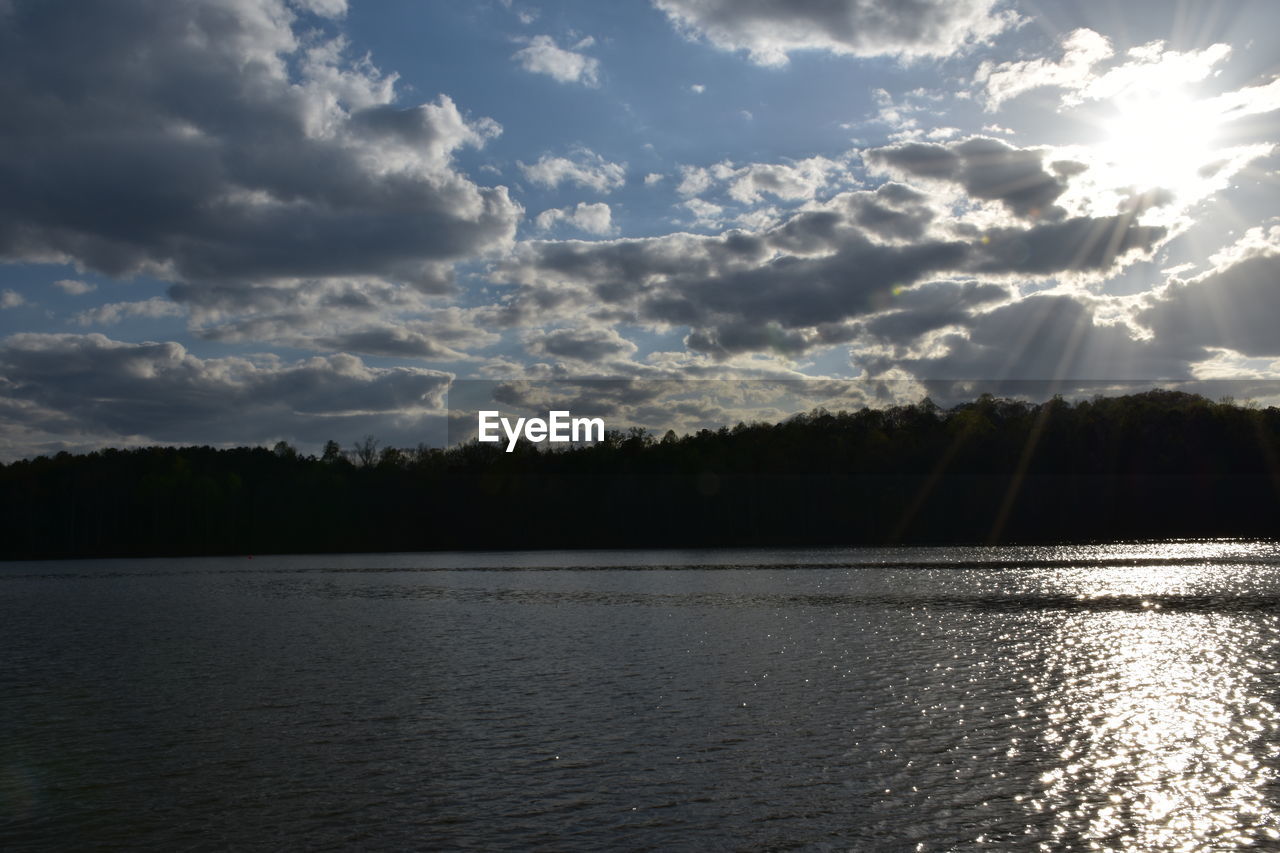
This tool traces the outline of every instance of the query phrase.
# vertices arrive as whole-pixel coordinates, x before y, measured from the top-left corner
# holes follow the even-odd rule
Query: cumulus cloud
[[[1128,215],[1096,218],[1078,217],[1029,225],[955,232],[930,228],[936,212],[925,193],[891,182],[874,191],[848,191],[756,233],[734,230],[717,235],[673,234],[655,238],[528,244],[498,271],[498,278],[519,286],[493,316],[495,323],[536,326],[572,311],[665,328],[689,327],[686,347],[719,359],[751,351],[793,356],[812,348],[851,340],[849,322],[891,310],[895,296],[905,288],[946,277],[1034,280],[1070,273],[1087,278],[1109,274],[1130,260],[1151,252],[1167,234],[1164,228],[1141,225]],[[974,285],[960,291],[966,306],[1002,297],[1007,291],[998,284]]]
[[[698,198],[691,198],[679,204],[694,216],[694,224],[701,227],[713,228],[720,227],[720,219],[724,213],[724,207]]]
[[[574,150],[571,157],[544,155],[532,165],[518,164],[527,179],[540,186],[554,188],[563,183],[569,183],[606,194],[625,185],[626,164],[611,162],[587,148],[579,147]]]
[[[451,375],[417,368],[375,368],[350,355],[341,354],[285,364],[274,360],[256,361],[243,358],[198,358],[176,342],[127,344],[96,334],[23,334],[0,340],[0,369],[3,397],[15,405],[5,407],[4,432],[64,434],[73,428],[79,439],[254,444],[273,436],[314,443],[335,436],[355,436],[375,424],[420,425],[427,414],[441,412]]]
[[[294,348],[330,351],[337,350],[375,356],[432,359],[466,359],[468,350],[493,344],[498,338],[477,322],[478,309],[428,307],[412,292],[367,283],[342,287],[329,286],[301,291],[261,289],[251,294],[235,293],[219,304],[216,292],[205,289],[199,293],[208,300],[190,304],[195,333],[205,340],[228,342],[269,340]],[[242,308],[247,301],[254,306],[249,311]]]
[[[55,4],[15,0],[0,31],[0,97],[6,105],[0,151],[0,259],[21,262],[71,262],[117,277],[142,273],[189,284],[307,280],[360,275],[410,283],[434,276],[438,265],[509,245],[522,212],[502,188],[481,188],[454,168],[453,153],[464,146],[479,146],[500,131],[495,121],[467,117],[446,94],[416,106],[397,103],[395,75],[382,73],[370,60],[348,57],[344,41],[301,32],[300,5],[277,0],[83,2],[70,14]],[[341,2],[306,3],[311,12],[340,14]]]
[[[753,62],[763,65],[785,65],[790,52],[812,50],[859,56],[893,56],[912,57],[949,55],[995,36],[1018,20],[1013,13],[1000,10],[998,0],[910,0],[901,3],[890,0],[835,0],[831,2],[798,4],[787,0],[756,0],[747,4],[733,0],[655,0],[655,4],[681,32],[692,38],[701,38],[726,51],[746,50]]]
[[[594,88],[599,85],[599,60],[576,51],[591,47],[595,41],[589,37],[581,40],[570,49],[559,47],[550,35],[536,35],[529,39],[526,46],[515,52],[512,57],[527,71],[549,76],[561,83],[577,83]]]
[[[22,295],[11,289],[5,289],[0,295],[0,309],[9,309],[18,307],[27,303]]]
[[[342,18],[348,10],[347,0],[295,0],[295,5],[304,10],[322,17],[331,18]]]
[[[1115,53],[1109,40],[1092,30],[1081,27],[1071,33],[1062,41],[1063,55],[1061,60],[1054,62],[1044,58],[998,63],[983,61],[975,76],[976,81],[985,85],[987,110],[995,110],[1005,101],[1031,90],[1048,86],[1078,91],[1092,79],[1092,69],[1095,64],[1111,57]]]
[[[973,380],[1051,380],[1070,384],[1074,381],[1145,380],[1191,378],[1188,353],[1164,341],[1140,338],[1125,324],[1100,322],[1093,301],[1070,295],[1035,295],[983,312],[974,314],[964,322],[964,332],[949,334],[934,343],[934,354],[897,359],[894,363],[922,379]]]
[[[309,336],[297,335],[298,345],[383,357],[455,361],[468,358],[466,349],[493,344],[499,337],[478,328],[464,309],[445,309],[430,318],[396,322],[372,322],[362,326],[326,332],[321,331]]]
[[[826,157],[816,156],[792,163],[754,163],[736,168],[722,179],[728,181],[728,196],[741,203],[757,203],[766,194],[785,200],[801,200],[814,198],[820,191],[828,186],[834,177],[843,173],[844,167],[839,163]]]
[[[1089,389],[1085,382],[1189,380],[1213,375],[1216,364],[1243,358],[1274,359],[1280,356],[1280,341],[1273,332],[1280,322],[1280,298],[1274,285],[1280,274],[1280,227],[1252,229],[1237,243],[1215,257],[1214,269],[1189,280],[1174,278],[1164,287],[1140,297],[1092,297],[1074,293],[1044,293],[1016,300],[989,284],[935,283],[908,289],[895,296],[890,310],[855,323],[855,336],[861,343],[855,363],[873,372],[903,368],[923,380],[980,380],[988,383],[1009,380],[1051,380],[1057,384],[1050,393]],[[987,302],[1003,303],[989,310]]]
[[[619,356],[629,356],[637,350],[636,346],[612,328],[584,328],[580,329],[558,329],[534,337],[529,346],[530,352],[555,358],[591,363],[596,363]]]
[[[1062,90],[1061,100],[1065,106],[1115,97],[1127,92],[1147,90],[1164,90],[1204,80],[1231,53],[1228,45],[1219,43],[1200,49],[1180,52],[1166,49],[1164,41],[1156,41],[1128,49],[1123,62],[1103,72],[1096,71],[1095,67],[1115,55],[1110,40],[1090,29],[1081,28],[1072,32],[1062,42],[1062,59],[1056,62],[1042,58],[1000,63],[985,62],[980,65],[974,80],[985,87],[986,108],[993,112],[1006,101],[1028,91],[1051,86]]]
[[[536,217],[535,224],[540,230],[548,230],[560,222],[565,222],[585,232],[602,235],[611,233],[614,229],[609,205],[603,202],[590,204],[581,201],[576,207],[556,208],[545,210]]]
[[[710,170],[704,167],[681,165],[680,170],[681,181],[676,188],[676,192],[683,196],[697,196],[709,189],[713,184],[715,179]]]
[[[1120,269],[1131,258],[1150,254],[1169,233],[1166,227],[1139,224],[1133,214],[1119,214],[1111,217],[1074,217],[1058,222],[1042,223],[1030,228],[995,228],[986,230],[974,245],[966,266],[968,270],[985,273],[1045,276],[1068,272],[1100,274]]]
[[[757,163],[738,164],[725,160],[707,167],[688,165],[680,166],[680,181],[675,189],[678,194],[687,198],[699,196],[714,189],[723,190],[729,199],[740,204],[760,204],[769,196],[781,201],[801,201],[815,198],[823,191],[850,179],[844,162],[821,156],[815,156],[801,160],[776,163]]]
[[[1053,202],[1066,191],[1069,177],[1083,170],[1083,165],[1072,161],[1055,162],[1046,170],[1043,151],[1015,147],[994,138],[974,137],[960,142],[945,144],[912,142],[865,150],[862,155],[868,165],[901,177],[941,180],[959,184],[970,197],[1000,202],[1015,215],[1030,219],[1059,219],[1066,213]]]
[[[186,313],[182,306],[171,300],[160,297],[154,297],[144,301],[109,303],[79,312],[73,317],[73,321],[81,326],[102,325],[111,325],[128,318],[156,318],[182,316]]]
[[[690,351],[708,354],[717,360],[723,360],[739,354],[753,352],[772,352],[788,357],[802,354],[813,345],[816,336],[805,331],[789,330],[774,322],[754,323],[747,321],[731,321],[710,329],[698,329],[686,336],[684,344]]]
[[[54,287],[69,295],[83,295],[96,290],[96,285],[79,280],[69,279],[63,279],[52,282]]]
[[[1214,269],[1191,280],[1174,279],[1159,294],[1148,298],[1148,304],[1137,316],[1138,322],[1152,330],[1157,339],[1175,341],[1190,348],[1224,348],[1247,356],[1280,357],[1280,337],[1275,333],[1280,323],[1280,246],[1280,226],[1267,229],[1253,228],[1239,242],[1217,257]]]
[[[873,192],[857,192],[845,194],[841,199],[846,213],[856,225],[884,240],[916,241],[922,238],[937,215],[928,195],[903,184],[890,181],[883,184]]]
[[[967,323],[975,310],[992,302],[1009,301],[1011,293],[1005,288],[993,284],[974,281],[937,281],[899,290],[883,302],[886,310],[866,320],[855,328],[866,332],[877,342],[901,346],[912,344],[925,334],[951,326],[960,327]]]

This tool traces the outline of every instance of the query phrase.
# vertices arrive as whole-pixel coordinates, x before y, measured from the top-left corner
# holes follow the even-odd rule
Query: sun
[[[1215,160],[1221,116],[1211,102],[1196,98],[1180,87],[1122,93],[1112,98],[1112,114],[1101,123],[1102,139],[1094,148],[1101,167],[1109,172],[1114,186],[1130,186],[1141,192],[1161,187],[1181,197],[1195,195],[1197,186],[1204,182],[1206,167]]]

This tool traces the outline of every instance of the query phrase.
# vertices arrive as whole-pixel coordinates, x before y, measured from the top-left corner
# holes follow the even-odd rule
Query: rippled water
[[[1217,542],[1046,548],[424,554],[0,564],[0,848],[161,848],[686,849],[1182,849],[1280,848],[1280,656],[1280,548],[1270,543]]]

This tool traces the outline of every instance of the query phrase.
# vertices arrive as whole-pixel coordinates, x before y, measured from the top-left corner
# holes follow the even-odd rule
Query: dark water
[[[0,847],[7,849],[643,849],[1235,849],[1280,849],[1280,648],[1280,547],[1228,542],[1047,548],[382,555],[0,564]]]

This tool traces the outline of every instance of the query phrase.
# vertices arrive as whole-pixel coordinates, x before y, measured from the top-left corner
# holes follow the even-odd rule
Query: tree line
[[[473,442],[446,449],[383,447],[371,436],[345,449],[331,440],[319,456],[302,455],[284,441],[271,448],[154,447],[54,455],[0,465],[0,557],[12,558],[509,548],[1026,542],[1054,542],[1177,537],[1271,537],[1280,532],[1280,410],[1206,399],[1181,392],[1152,392],[1072,403],[1058,398],[1039,404],[987,396],[945,410],[927,400],[895,408],[832,412],[819,409],[773,424],[757,423],[658,438],[641,429],[608,432],[601,443],[557,449],[522,443],[510,454],[503,446]]]

